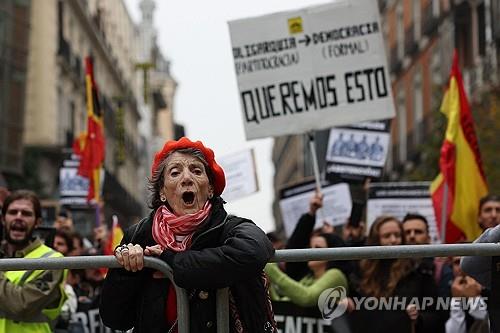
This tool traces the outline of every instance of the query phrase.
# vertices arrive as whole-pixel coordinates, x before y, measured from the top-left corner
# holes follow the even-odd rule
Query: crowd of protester
[[[341,301],[347,312],[341,317],[348,323],[339,331],[332,325],[333,332],[444,332],[448,333],[479,332],[490,332],[488,312],[485,306],[490,291],[460,269],[460,257],[443,258],[382,259],[378,260],[365,259],[357,261],[322,261],[269,263],[264,269],[271,283],[270,294],[272,301],[289,301],[301,307],[316,307],[321,293],[328,288],[343,287],[347,292],[347,297]],[[388,246],[429,244],[431,239],[427,219],[423,216],[410,211],[401,221],[391,216],[378,216],[366,232],[365,222],[353,224],[348,220],[339,234],[326,222],[321,228],[315,229],[317,211],[322,207],[322,193],[315,193],[310,200],[309,211],[302,215],[288,240],[281,239],[275,231],[267,235],[276,249],[333,248],[349,246]],[[55,322],[54,331],[60,333],[74,333],[87,332],[86,324],[77,318],[76,313],[98,308],[101,287],[106,273],[103,269],[72,269],[67,272],[64,288],[67,297]],[[64,256],[100,255],[109,240],[106,226],[95,228],[92,241],[84,237],[75,228],[69,211],[61,209],[53,225],[54,233],[46,239],[46,243]],[[387,298],[391,297],[424,299],[441,297],[453,299],[451,307],[444,310],[432,306],[421,309],[414,304],[408,304],[405,309],[367,309],[355,306],[355,300],[365,297]],[[478,224],[484,230],[500,225],[500,196],[488,195],[479,202]],[[477,299],[480,306],[464,309],[453,301],[462,298]]]
[[[55,327],[55,333],[82,333],[87,331],[84,323],[75,317],[76,312],[86,313],[90,309],[97,309],[99,304],[100,290],[105,276],[106,270],[95,268],[88,268],[86,269],[72,269],[68,272],[65,289],[68,298],[63,307]],[[98,255],[102,254],[108,240],[107,226],[101,226],[94,229],[92,240],[85,238],[75,229],[72,221],[70,212],[63,210],[58,215],[54,224],[55,232],[53,243],[53,248],[66,256]]]
[[[424,258],[345,261],[296,263],[292,262],[273,264],[268,264],[265,270],[271,282],[271,296],[274,301],[288,300],[301,307],[310,307],[317,306],[321,292],[329,288],[344,287],[347,291],[347,297],[340,302],[347,309],[344,318],[348,324],[337,330],[333,319],[332,324],[332,332],[439,332],[454,333],[477,332],[490,332],[487,305],[489,290],[460,269],[460,257],[449,257],[445,258]],[[276,249],[292,249],[317,247],[368,246],[389,246],[430,244],[431,240],[428,221],[424,216],[410,211],[401,221],[392,216],[379,216],[371,224],[366,234],[364,222],[354,224],[347,220],[339,235],[335,234],[334,228],[325,225],[319,229],[314,229],[317,210],[322,207],[322,195],[316,192],[310,200],[309,211],[301,216],[288,240],[280,239],[275,232],[268,234]],[[477,222],[483,230],[500,225],[500,196],[488,195],[479,202],[479,213]],[[416,299],[416,300],[433,299],[432,304],[424,308],[415,303],[405,304],[405,309],[396,308],[390,309],[384,308],[356,307],[356,300],[371,298]],[[438,308],[438,297],[442,300],[450,299],[451,306]],[[460,301],[464,299],[471,300],[465,308]]]

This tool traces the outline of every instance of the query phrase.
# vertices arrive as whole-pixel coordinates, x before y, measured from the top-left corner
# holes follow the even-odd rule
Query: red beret
[[[202,142],[200,141],[193,142],[185,137],[183,137],[177,141],[174,140],[166,142],[162,149],[156,153],[153,162],[151,171],[153,175],[161,163],[169,153],[180,149],[189,148],[193,148],[199,150],[203,154],[214,177],[214,194],[218,196],[222,193],[225,187],[225,175],[221,166],[215,161],[214,152],[209,148],[204,146]]]

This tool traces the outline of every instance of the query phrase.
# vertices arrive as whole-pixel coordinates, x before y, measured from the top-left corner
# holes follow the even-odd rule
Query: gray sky
[[[240,199],[226,205],[228,212],[251,219],[266,231],[274,230],[274,220],[272,214],[273,189],[272,180],[274,169],[271,159],[272,138],[246,141],[241,116],[236,79],[233,66],[232,54],[227,21],[294,9],[327,2],[326,0],[261,0],[243,1],[217,0],[213,1],[191,0],[174,1],[156,0],[155,24],[158,36],[158,42],[164,55],[171,60],[171,68],[172,74],[179,84],[174,104],[175,120],[186,127],[187,136],[194,140],[201,140],[215,151],[216,157],[239,151],[252,146],[255,152],[260,191],[245,198]],[[125,0],[133,18],[137,22],[140,16],[139,0]]]

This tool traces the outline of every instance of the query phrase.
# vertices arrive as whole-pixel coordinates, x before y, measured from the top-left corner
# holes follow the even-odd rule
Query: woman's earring
[[[162,195],[161,194],[160,199],[163,203],[164,202],[166,201],[166,197]]]
[[[213,193],[209,193],[208,198],[211,199],[213,198]]]

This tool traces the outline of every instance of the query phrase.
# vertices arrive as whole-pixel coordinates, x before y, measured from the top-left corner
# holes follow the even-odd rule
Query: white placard
[[[345,223],[350,216],[352,207],[352,203],[351,196],[348,184],[343,183],[326,186],[321,189],[323,196],[323,206],[321,214],[316,214],[316,219],[315,228],[320,228],[323,224],[322,216],[325,221],[334,226],[341,225]],[[287,196],[280,200],[279,204],[284,225],[286,236],[289,237],[293,231],[298,221],[303,214],[309,212],[309,202],[313,195],[315,190],[315,182],[305,184],[305,186],[312,185],[310,191],[297,191],[296,195]],[[294,188],[298,188],[296,185]]]
[[[258,183],[254,157],[253,149],[248,149],[243,151],[228,155],[218,158],[218,161],[224,170],[226,178],[226,186],[221,196],[227,201],[230,202],[254,193],[258,191]]]
[[[385,215],[393,216],[401,220],[408,213],[417,213],[424,216],[428,220],[430,238],[432,243],[440,243],[439,233],[436,225],[435,214],[429,191],[430,182],[405,182],[403,183],[376,183],[370,184],[369,197],[367,204],[367,220],[368,230],[378,216]]]
[[[345,0],[328,4],[252,18],[230,21],[229,27],[243,121],[247,139],[303,133],[310,130],[326,129],[335,126],[356,123],[363,121],[392,118],[395,114],[377,0]]]

